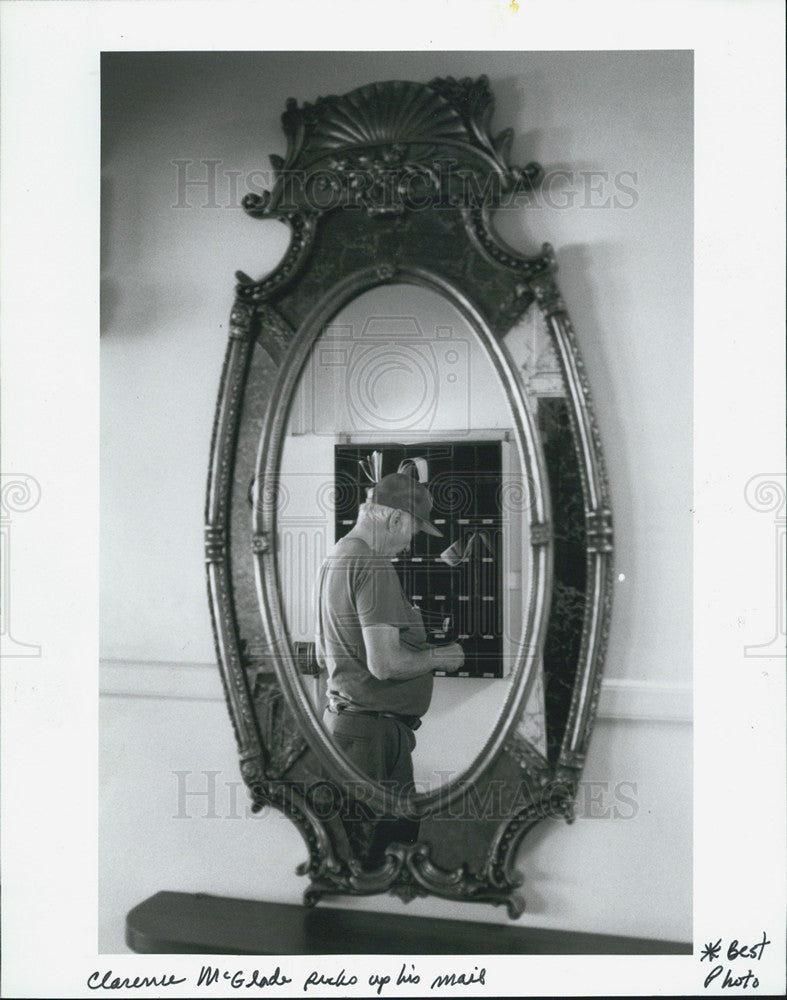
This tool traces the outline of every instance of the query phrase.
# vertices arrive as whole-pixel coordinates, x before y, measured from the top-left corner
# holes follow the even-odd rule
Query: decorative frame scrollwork
[[[239,271],[211,447],[205,537],[209,597],[218,659],[244,777],[256,809],[273,804],[291,818],[304,836],[310,857],[298,870],[311,879],[304,898],[311,905],[325,895],[391,892],[406,901],[422,894],[505,905],[513,918],[524,909],[515,857],[524,835],[546,815],[572,819],[572,806],[596,710],[611,612],[612,532],[609,491],[587,378],[567,311],[555,280],[555,258],[550,245],[528,258],[501,242],[491,223],[491,213],[504,200],[531,193],[541,174],[536,163],[518,169],[509,162],[512,131],[490,132],[494,102],[486,77],[475,80],[437,79],[425,84],[398,81],[377,83],[299,106],[290,100],[281,121],[288,141],[287,157],[271,157],[276,176],[271,192],[247,196],[243,205],[252,218],[281,220],[289,226],[292,240],[278,268],[258,281]],[[411,796],[405,806],[421,819],[422,841],[389,846],[383,865],[369,870],[356,856],[343,809],[321,810],[318,791],[326,792],[325,774],[361,781],[321,729],[298,676],[297,658],[286,635],[276,558],[276,500],[255,501],[249,518],[247,495],[250,477],[256,482],[258,500],[277,476],[285,411],[303,363],[325,323],[355,296],[384,283],[409,283],[433,289],[449,299],[475,329],[507,392],[526,475],[533,486],[529,563],[533,577],[524,614],[527,635],[503,714],[471,768],[435,792]],[[584,501],[587,581],[579,654],[572,675],[571,701],[555,760],[548,760],[516,731],[542,650],[550,612],[553,522],[544,460],[522,384],[501,342],[534,303],[547,327],[564,382]],[[453,838],[461,857],[446,862],[428,831],[455,831],[450,816],[493,788],[503,789],[493,815]],[[367,801],[376,814],[389,815],[404,806],[383,789],[371,785]],[[250,398],[249,371],[258,364],[265,396]],[[258,635],[252,649],[243,632]]]

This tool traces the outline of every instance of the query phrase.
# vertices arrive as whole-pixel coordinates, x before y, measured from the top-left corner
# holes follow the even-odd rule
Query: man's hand
[[[431,648],[431,654],[433,662],[433,669],[444,671],[448,673],[455,673],[462,667],[465,661],[465,656],[463,648],[457,643],[451,643],[447,645]]]

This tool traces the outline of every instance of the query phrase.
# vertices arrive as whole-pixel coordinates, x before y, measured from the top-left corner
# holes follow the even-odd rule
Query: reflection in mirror
[[[277,488],[278,566],[284,615],[307,692],[319,718],[330,700],[353,704],[353,692],[339,689],[313,655],[315,639],[315,583],[325,556],[356,524],[359,508],[376,481],[400,470],[426,485],[433,502],[430,519],[443,537],[417,532],[408,551],[391,559],[406,600],[421,616],[430,646],[458,640],[466,656],[458,672],[436,668],[431,694],[416,733],[412,756],[416,792],[430,792],[464,771],[477,757],[504,709],[516,665],[530,637],[523,635],[523,620],[529,597],[529,530],[531,494],[524,476],[507,394],[477,334],[454,305],[430,289],[402,284],[379,286],[350,302],[322,329],[300,375],[286,424]],[[542,322],[533,310],[504,341],[511,360],[523,372],[528,401],[539,414],[539,400],[560,400],[563,383]],[[517,731],[545,758],[548,750],[543,684],[538,676]]]
[[[586,550],[585,517],[581,474],[563,374],[553,339],[539,310],[532,306],[505,337],[503,343],[511,363],[520,376],[527,404],[534,418],[543,451],[551,499],[553,535],[553,568],[550,619],[545,641],[539,678],[543,727],[534,722],[532,700],[518,729],[518,734],[535,746],[553,765],[558,759],[562,735],[569,715],[581,640],[586,597]]]

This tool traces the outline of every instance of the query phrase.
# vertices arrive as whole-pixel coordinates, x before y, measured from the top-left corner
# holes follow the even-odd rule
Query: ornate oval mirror
[[[206,556],[217,652],[245,779],[256,807],[272,802],[295,820],[309,847],[307,902],[330,893],[394,892],[406,900],[420,893],[505,904],[513,917],[523,909],[514,857],[525,833],[543,816],[570,815],[597,701],[610,604],[611,517],[598,437],[575,339],[554,282],[552,250],[525,258],[502,243],[489,224],[493,208],[538,183],[537,165],[518,170],[507,163],[510,132],[491,138],[492,95],[484,79],[375,84],[299,107],[290,101],[282,121],[289,143],[286,161],[272,157],[277,176],[273,191],[244,201],[249,215],[288,222],[292,244],[277,269],[259,281],[239,273],[214,433],[206,512]],[[384,728],[412,769],[408,781],[367,766],[370,748]],[[364,580],[383,580],[397,607],[381,620],[361,609]],[[352,575],[340,593],[350,595],[334,619],[324,574],[339,564]],[[409,673],[378,672],[378,624],[385,630],[388,660]],[[351,723],[340,738],[334,716]]]
[[[379,476],[395,473],[402,466],[418,469],[434,500],[433,520],[443,538],[418,533],[405,555],[393,558],[404,594],[418,610],[436,644],[456,635],[466,656],[456,676],[437,668],[427,712],[418,728],[413,756],[415,788],[422,793],[432,791],[468,770],[495,729],[509,699],[517,696],[522,672],[535,669],[534,657],[524,655],[526,636],[524,617],[535,578],[527,560],[532,485],[523,473],[518,444],[533,437],[519,434],[506,385],[516,388],[517,376],[509,367],[504,383],[473,327],[444,295],[413,284],[380,285],[347,304],[319,333],[300,372],[285,421],[276,483],[277,563],[284,630],[293,643],[315,644],[315,585],[322,562],[336,540],[353,528],[362,497]],[[295,693],[321,717],[329,690],[325,669],[316,674],[296,677],[303,690]],[[528,714],[531,740],[543,749],[543,695],[540,685]],[[507,363],[505,352],[495,360]]]

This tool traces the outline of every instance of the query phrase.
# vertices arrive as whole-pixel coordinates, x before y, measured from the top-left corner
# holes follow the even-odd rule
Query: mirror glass
[[[503,710],[529,637],[523,634],[524,610],[529,602],[530,516],[531,494],[525,477],[512,413],[503,384],[477,333],[455,306],[433,290],[413,285],[381,285],[349,302],[321,331],[300,373],[287,418],[277,484],[278,569],[283,613],[304,687],[320,719],[331,680],[311,656],[315,639],[315,583],[325,554],[355,525],[359,505],[376,479],[401,470],[425,483],[434,502],[430,518],[443,537],[417,533],[408,552],[392,559],[406,598],[421,613],[428,641],[437,645],[457,637],[467,656],[458,674],[436,672],[429,706],[415,734],[413,764],[417,792],[431,792],[464,771],[479,754]],[[562,384],[545,329],[533,309],[504,340],[503,349],[516,369],[535,417],[538,395],[562,396]],[[518,731],[542,756],[547,754],[543,680],[539,672]]]
[[[533,305],[505,336],[502,343],[512,368],[517,372],[527,407],[533,418],[543,456],[550,497],[553,558],[549,622],[545,637],[534,696],[530,699],[516,733],[553,765],[557,763],[571,707],[579,660],[586,601],[587,571],[587,541],[585,531],[585,509],[576,438],[570,415],[565,379],[553,337],[540,310]]]

